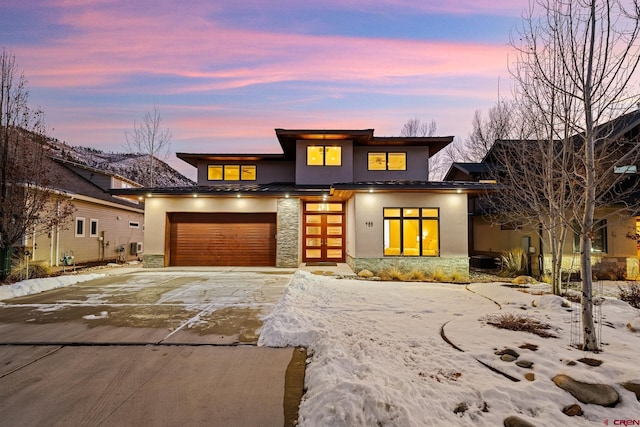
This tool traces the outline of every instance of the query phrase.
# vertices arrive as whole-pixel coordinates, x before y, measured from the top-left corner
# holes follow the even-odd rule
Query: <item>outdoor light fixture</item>
[[[197,198],[198,196],[198,194],[194,193],[193,196],[193,198]]]
[[[369,193],[373,193],[374,191],[371,187],[369,190]]]
[[[459,194],[463,191],[461,189],[457,189],[457,193]]]
[[[151,198],[152,196],[151,192],[150,194],[149,192],[146,196],[146,197]]]

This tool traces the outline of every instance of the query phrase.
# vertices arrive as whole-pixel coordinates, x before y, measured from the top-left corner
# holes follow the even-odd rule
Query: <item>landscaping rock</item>
[[[523,368],[528,369],[532,368],[532,367],[534,363],[530,361],[524,360],[520,360],[516,362],[516,365]]]
[[[537,351],[538,350],[538,346],[534,344],[526,343],[519,346],[519,348],[533,351]]]
[[[358,277],[365,278],[371,278],[375,275],[372,272],[366,269],[362,269],[358,274]]]
[[[590,366],[595,367],[600,366],[603,362],[600,360],[595,359],[591,358],[582,358],[577,360],[580,362]]]
[[[505,354],[501,355],[501,360],[505,361],[506,362],[512,362],[516,360],[516,357],[515,357],[510,354]]]
[[[582,403],[589,404],[595,404],[606,407],[613,407],[619,402],[619,396],[616,390],[609,385],[603,384],[594,384],[577,381],[567,375],[562,374],[556,376],[552,379],[555,384],[562,389],[568,392]]]
[[[582,416],[583,412],[581,408],[578,404],[573,404],[571,405],[565,406],[562,411],[565,415],[570,416]]]
[[[503,423],[505,427],[535,427],[535,425],[531,423],[516,416],[510,416],[505,419]]]
[[[455,408],[453,412],[456,414],[462,413],[466,412],[469,408],[467,404],[464,402],[462,402]]]
[[[529,381],[535,381],[535,374],[533,373],[527,373],[523,376]]]
[[[514,357],[516,359],[520,356],[519,353],[512,349],[508,348],[504,348],[503,350],[497,351],[496,350],[495,354],[500,356],[505,355],[510,355]]]
[[[637,400],[640,401],[640,384],[627,382],[628,383],[623,383],[622,386],[627,390],[633,392],[636,396]]]
[[[639,317],[632,320],[626,325],[628,329],[632,332],[636,332],[634,333],[640,332],[640,317]]]

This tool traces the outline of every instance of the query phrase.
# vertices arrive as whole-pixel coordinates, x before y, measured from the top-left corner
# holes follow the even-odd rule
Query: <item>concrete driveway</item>
[[[268,314],[290,280],[292,271],[273,270],[260,271],[141,271],[115,275],[31,296],[2,301],[0,305],[0,418],[3,425],[38,426],[94,425],[99,426],[283,426],[294,425],[302,392],[306,352],[298,350],[255,347],[264,314]]]
[[[126,274],[109,275],[103,278],[37,294],[3,301],[0,305],[0,343],[72,344],[85,343],[156,344],[164,343],[213,344],[256,344],[262,324],[262,317],[269,313],[291,278],[291,270],[265,269],[256,271],[139,271]]]

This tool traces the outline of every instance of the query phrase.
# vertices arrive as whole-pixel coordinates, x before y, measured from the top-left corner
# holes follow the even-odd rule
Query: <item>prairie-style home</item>
[[[355,130],[276,129],[275,133],[282,150],[282,154],[209,154],[177,153],[178,157],[197,168],[197,186],[173,188],[157,188],[112,190],[112,194],[138,197],[145,200],[145,266],[223,266],[234,265],[296,267],[303,263],[347,263],[356,271],[366,268],[375,270],[401,261],[405,266],[468,274],[467,198],[470,193],[482,191],[489,185],[476,182],[431,182],[427,179],[429,158],[453,141],[453,137],[376,137],[373,129]]]

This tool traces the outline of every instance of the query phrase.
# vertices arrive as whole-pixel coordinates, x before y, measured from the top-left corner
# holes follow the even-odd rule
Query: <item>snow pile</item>
[[[306,392],[300,407],[299,422],[301,426],[435,426],[452,425],[491,426],[502,425],[505,418],[514,415],[540,426],[593,426],[617,420],[640,419],[640,404],[634,394],[621,387],[622,382],[640,382],[636,364],[640,343],[637,335],[627,329],[626,324],[638,317],[638,312],[621,302],[602,306],[603,325],[622,324],[626,327],[602,327],[603,352],[595,355],[582,352],[570,345],[575,327],[570,325],[579,309],[559,297],[534,295],[496,283],[464,286],[451,284],[380,282],[336,279],[298,271],[272,313],[267,318],[258,344],[268,346],[307,345],[309,353],[305,382]],[[581,381],[609,384],[616,388],[622,400],[614,409],[581,403],[584,416],[569,418],[561,412],[564,406],[577,402],[571,395],[555,386],[550,379],[561,372]],[[487,315],[514,312],[537,318],[551,325],[558,338],[543,338],[533,334],[499,329],[482,321]],[[533,368],[524,368],[502,360],[494,353],[507,347],[520,353],[518,361],[532,362]],[[600,367],[592,367],[576,361],[584,357],[594,357],[604,361]],[[514,382],[482,365],[479,360],[520,381]],[[462,350],[458,351],[441,337],[441,333]],[[525,380],[525,374],[534,374],[534,381]],[[535,298],[541,307],[531,307]]]
[[[104,277],[106,274],[83,274],[81,275],[66,275],[54,277],[30,279],[19,282],[9,285],[0,286],[0,301],[2,300],[34,294],[57,288],[68,286],[77,283]]]

